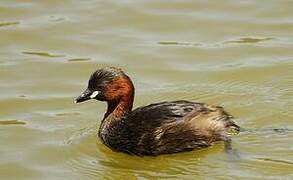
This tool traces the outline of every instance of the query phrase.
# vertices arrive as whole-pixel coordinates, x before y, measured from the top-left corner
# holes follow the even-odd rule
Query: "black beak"
[[[93,91],[88,89],[86,89],[83,93],[74,100],[75,103],[78,103],[86,101],[92,98],[90,96],[92,95]]]

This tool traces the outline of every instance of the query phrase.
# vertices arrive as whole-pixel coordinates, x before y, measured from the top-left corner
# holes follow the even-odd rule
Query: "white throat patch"
[[[91,99],[95,98],[99,93],[99,91],[94,91],[90,96]]]

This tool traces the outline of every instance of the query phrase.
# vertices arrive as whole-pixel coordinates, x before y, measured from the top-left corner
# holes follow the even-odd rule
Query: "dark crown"
[[[93,90],[96,86],[98,84],[103,87],[104,87],[109,83],[115,78],[121,76],[125,76],[124,72],[119,68],[113,67],[104,67],[106,68],[102,68],[95,71],[90,77],[88,85],[90,89],[91,87]]]

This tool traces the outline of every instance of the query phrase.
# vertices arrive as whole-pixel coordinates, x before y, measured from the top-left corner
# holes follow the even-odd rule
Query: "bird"
[[[79,103],[92,99],[107,102],[107,109],[100,124],[98,132],[98,136],[104,144],[114,151],[121,152],[131,155],[142,156],[157,156],[163,154],[169,154],[195,150],[208,147],[220,141],[223,141],[226,149],[231,149],[231,134],[239,134],[240,128],[233,120],[233,116],[227,113],[222,107],[199,102],[193,102],[185,100],[167,101],[155,103],[133,109],[135,90],[133,83],[129,76],[121,69],[116,67],[104,67],[98,69],[92,73],[89,79],[87,89],[73,101]]]

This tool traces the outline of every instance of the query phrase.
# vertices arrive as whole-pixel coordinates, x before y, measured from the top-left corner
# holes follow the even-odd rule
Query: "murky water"
[[[38,1],[1,0],[0,5],[0,151],[0,179],[197,179],[293,179],[293,114],[292,110],[293,100],[293,1],[288,0],[208,1],[203,0],[191,1],[108,1],[90,0],[86,1],[68,0],[59,1],[55,0]],[[226,154],[221,143],[204,150],[154,157],[139,158],[111,151],[96,138],[96,131],[105,110],[105,104],[93,102],[77,105],[73,103],[73,98],[78,95],[86,85],[89,76],[97,67],[111,65],[121,67],[132,77],[136,87],[135,107],[159,101],[185,99],[224,106],[229,112],[238,118],[237,123],[248,130],[233,138],[234,154]],[[273,131],[276,127],[284,130]]]

